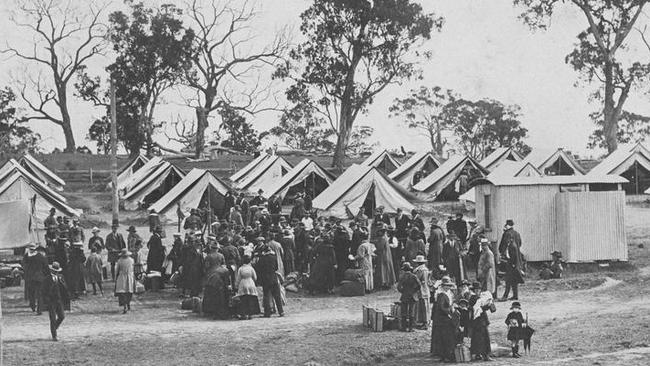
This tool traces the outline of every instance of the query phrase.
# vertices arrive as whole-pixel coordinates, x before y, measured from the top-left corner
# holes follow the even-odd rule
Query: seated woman
[[[229,272],[224,263],[217,263],[207,270],[204,287],[204,292],[202,308],[203,312],[206,316],[211,316],[215,319],[225,320],[230,319],[231,315],[229,306],[232,288],[231,280]]]

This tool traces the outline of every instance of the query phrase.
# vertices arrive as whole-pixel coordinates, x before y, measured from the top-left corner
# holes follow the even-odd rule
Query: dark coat
[[[424,223],[420,216],[415,216],[411,221],[411,225],[412,227],[416,227],[419,229],[420,233],[424,233],[425,227]]]
[[[278,269],[277,259],[276,255],[271,253],[267,253],[260,257],[256,267],[256,270],[258,281],[262,287],[268,287],[277,284],[278,279],[277,278],[276,272]]]
[[[279,199],[277,198],[272,199],[274,200],[269,200],[268,205],[268,210],[270,214],[280,214],[282,209],[281,203]]]
[[[222,248],[222,253],[225,259],[227,265],[229,265],[236,264],[238,267],[241,263],[241,260],[238,249],[232,245],[227,245]]]
[[[59,304],[66,310],[70,310],[70,300],[67,286],[65,281],[62,276],[56,274],[56,280],[51,273],[44,280],[44,285],[42,291],[42,295],[44,303],[47,306]]]
[[[400,275],[399,281],[397,286],[397,290],[401,293],[400,302],[414,302],[416,294],[419,294],[420,290],[420,283],[417,278],[412,272],[408,271],[402,271]]]
[[[50,273],[47,259],[44,255],[39,252],[35,253],[37,254],[31,256],[27,254],[23,257],[22,266],[23,266],[25,282],[35,282],[42,283],[45,279]]]
[[[400,240],[405,240],[408,235],[408,230],[411,221],[409,217],[403,213],[401,217],[395,217],[395,237],[396,237]]]
[[[165,257],[165,249],[162,243],[161,237],[157,234],[153,234],[150,239],[147,245],[149,249],[147,260],[147,267],[148,271],[154,271],[163,272],[163,264]]]
[[[106,237],[105,241],[106,249],[109,251],[108,260],[110,263],[114,263],[117,261],[119,252],[124,248],[126,248],[126,244],[122,234],[110,232]]]
[[[250,205],[253,206],[260,206],[267,202],[267,200],[262,196],[258,196],[260,195],[256,196],[252,199],[251,198]]]
[[[440,227],[436,225],[432,225],[430,231],[430,235],[428,240],[429,244],[428,265],[431,270],[436,270],[440,264],[444,264],[443,257],[443,245],[446,238],[444,232]]]
[[[426,248],[423,240],[419,239],[414,239],[409,237],[406,242],[404,250],[404,256],[406,261],[412,261],[418,255],[425,255]]]
[[[203,226],[203,223],[200,217],[196,215],[190,215],[185,221],[183,228],[186,230],[190,229],[191,230],[201,230]]]
[[[519,284],[524,283],[522,272],[522,263],[521,254],[518,247],[514,242],[510,242],[506,250],[507,254],[506,259],[506,274],[505,278],[506,282]]]
[[[468,231],[467,230],[467,224],[465,220],[461,218],[462,219],[456,219],[451,221],[450,225],[450,229],[456,233],[456,234],[459,238],[463,242],[467,240]]]
[[[520,234],[512,228],[504,231],[501,238],[498,249],[501,255],[504,255],[510,241],[514,242],[518,248],[521,248],[522,242]]]

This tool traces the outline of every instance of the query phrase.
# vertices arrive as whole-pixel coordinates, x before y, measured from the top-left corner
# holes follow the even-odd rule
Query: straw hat
[[[51,265],[50,266],[50,270],[53,272],[58,273],[62,271],[62,269],[59,263],[59,262],[54,261],[56,262],[51,263],[53,264]]]
[[[427,259],[422,255],[417,255],[413,261],[415,263],[426,263],[427,261]]]
[[[92,233],[96,233],[100,232],[100,229],[97,227],[93,227],[91,230]]]
[[[455,285],[451,280],[449,276],[443,276],[441,280],[441,285],[444,286],[451,287],[455,287]]]

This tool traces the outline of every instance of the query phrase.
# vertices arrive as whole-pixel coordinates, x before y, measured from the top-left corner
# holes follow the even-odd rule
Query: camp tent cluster
[[[29,238],[29,242],[39,242],[43,235],[44,228],[43,223],[49,212],[50,208],[54,207],[61,215],[70,216],[80,216],[82,211],[74,208],[69,205],[66,198],[56,191],[65,187],[65,182],[30,155],[25,155],[19,160],[9,159],[0,169],[0,213],[4,219],[0,221],[0,230],[4,233],[0,239],[0,248],[18,247],[26,244],[25,238]]]

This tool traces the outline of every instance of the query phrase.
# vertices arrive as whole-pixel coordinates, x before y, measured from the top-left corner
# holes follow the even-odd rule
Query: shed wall
[[[566,260],[572,262],[603,260],[621,260],[626,261],[628,257],[625,229],[625,191],[607,191],[605,192],[584,192],[558,193],[555,198],[557,209],[557,222],[558,227],[556,241]]]

